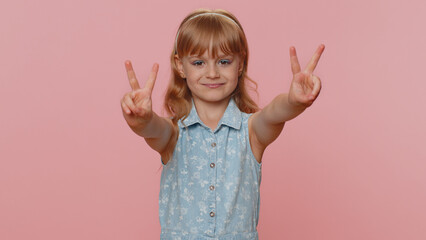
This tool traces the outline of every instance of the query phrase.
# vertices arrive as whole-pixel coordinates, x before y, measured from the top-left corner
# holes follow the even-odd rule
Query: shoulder
[[[267,124],[267,121],[265,119],[265,114],[261,111],[260,111],[253,114],[250,118],[248,123],[249,127],[250,142],[252,146],[253,151],[256,157],[261,156],[268,145],[272,143],[280,134],[284,127],[285,123],[273,124]]]
[[[253,128],[253,119],[257,117],[258,112],[251,114],[247,114],[247,121],[249,138],[251,149],[253,153],[253,154],[258,162],[261,163],[262,158],[264,151],[266,148],[259,140]]]
[[[164,148],[160,153],[162,160],[163,164],[166,165],[168,161],[172,158],[175,147],[177,143],[177,141],[179,134],[179,128],[177,124],[173,123],[173,120],[170,118],[166,118],[167,122],[170,124],[171,128],[171,132],[170,137],[167,142],[166,146]]]

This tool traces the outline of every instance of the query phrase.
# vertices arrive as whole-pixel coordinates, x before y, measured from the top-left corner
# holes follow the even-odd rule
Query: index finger
[[[300,72],[300,64],[299,64],[297,56],[295,47],[293,46],[291,47],[290,48],[290,57],[292,73],[295,74],[299,72]]]
[[[131,63],[130,60],[126,60],[128,61],[125,61],[125,66],[127,73],[130,85],[131,85],[132,90],[135,90],[140,89],[139,83],[138,82],[136,78],[136,76]]]
[[[312,73],[316,67],[321,56],[325,48],[325,45],[323,44],[321,44],[317,49],[307,66],[305,70],[305,72]]]

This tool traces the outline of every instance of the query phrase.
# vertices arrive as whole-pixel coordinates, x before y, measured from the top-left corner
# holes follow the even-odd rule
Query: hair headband
[[[231,18],[225,15],[219,13],[209,12],[205,12],[207,13],[203,13],[193,16],[186,21],[186,22],[190,22],[189,21],[200,16],[208,15],[212,15],[221,16],[226,18],[233,22],[239,29],[240,27],[237,23],[236,21],[235,21]],[[175,51],[177,54],[177,42],[180,31],[180,29],[177,33],[175,43]]]

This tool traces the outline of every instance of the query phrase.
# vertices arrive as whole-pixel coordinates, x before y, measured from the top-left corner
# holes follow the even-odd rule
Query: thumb
[[[312,97],[310,98],[314,99],[318,96],[321,89],[321,82],[319,78],[317,76],[313,75],[312,76],[312,80],[314,85],[313,88],[311,95]]]

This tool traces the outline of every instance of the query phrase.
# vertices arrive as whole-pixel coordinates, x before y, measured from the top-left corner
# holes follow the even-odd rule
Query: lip
[[[216,83],[212,84],[201,84],[203,85],[210,88],[217,88],[225,84],[223,83]]]

